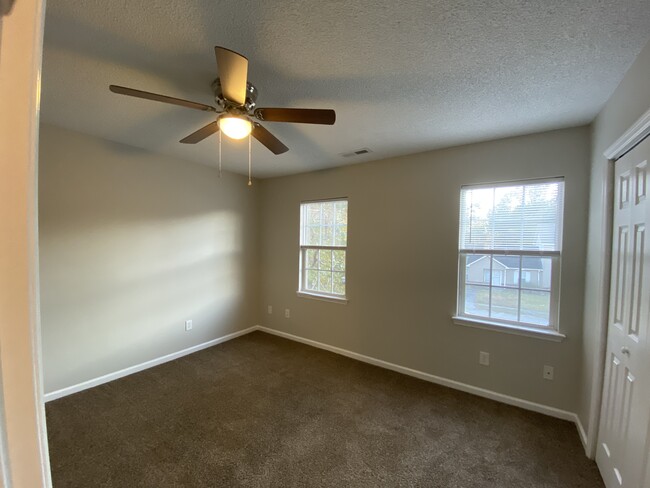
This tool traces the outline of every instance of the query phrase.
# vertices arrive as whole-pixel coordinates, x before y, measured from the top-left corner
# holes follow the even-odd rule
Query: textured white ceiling
[[[418,1],[372,0],[342,1],[304,0],[149,0],[145,2],[122,0],[47,0],[42,103],[43,121],[157,152],[216,166],[218,138],[214,136],[192,147],[177,141],[212,120],[209,114],[164,104],[121,96],[108,92],[111,83],[212,104],[210,84],[217,75],[213,47],[221,44],[249,57],[249,80],[261,91],[257,105],[336,109],[338,122],[333,127],[270,123],[264,124],[291,149],[288,153],[276,157],[257,142],[253,142],[254,174],[262,178],[418,152],[446,146],[588,123],[594,118],[650,36],[650,10],[647,0],[564,0]],[[247,164],[246,143],[224,140],[224,167],[244,174]],[[357,158],[343,158],[339,154],[364,147],[374,152]]]

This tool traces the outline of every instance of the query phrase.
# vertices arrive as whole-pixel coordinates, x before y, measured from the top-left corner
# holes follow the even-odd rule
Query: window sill
[[[325,301],[342,304],[348,304],[348,298],[330,296],[298,291],[296,293],[298,297],[318,300]]]
[[[529,337],[556,342],[562,342],[567,336],[554,330],[543,330],[531,327],[510,325],[464,317],[452,316],[452,321],[457,325],[465,326],[487,330],[511,334]]]

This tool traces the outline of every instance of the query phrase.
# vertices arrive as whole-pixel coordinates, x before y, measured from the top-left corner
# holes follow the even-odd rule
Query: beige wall
[[[261,181],[261,215],[262,263],[260,318],[265,326],[443,377],[573,412],[577,409],[582,320],[588,196],[589,128],[582,127],[459,147],[393,159]],[[566,191],[560,325],[568,339],[559,343],[454,325],[450,319],[455,309],[456,298],[459,192],[462,184],[565,175]],[[298,269],[299,203],[303,200],[348,196],[349,200],[348,305],[297,297]],[[555,381],[542,380],[542,367],[546,364],[555,366]],[[479,350],[491,352],[491,367],[481,367],[478,363]],[[284,319],[283,309],[291,309],[291,319]],[[274,314],[266,314],[266,305],[273,305]]]
[[[650,42],[641,52],[628,72],[592,125],[592,150],[589,213],[589,231],[585,298],[584,341],[581,355],[583,363],[580,384],[581,390],[578,414],[586,429],[595,431],[593,408],[598,406],[592,400],[592,392],[600,389],[598,360],[600,353],[599,346],[602,341],[601,312],[603,289],[607,289],[608,282],[603,279],[603,255],[610,242],[603,242],[602,237],[606,223],[604,219],[606,203],[604,193],[607,171],[607,161],[602,153],[635,122],[650,106]]]
[[[214,168],[159,156],[131,147],[45,125],[41,128],[40,169],[40,255],[43,353],[46,393],[66,387],[195,345],[254,325],[257,299],[257,187],[247,188],[245,177],[226,173],[220,181]],[[185,319],[193,319],[193,331],[184,332]]]

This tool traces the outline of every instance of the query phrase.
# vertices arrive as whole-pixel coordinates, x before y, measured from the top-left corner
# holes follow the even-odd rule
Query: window
[[[554,332],[558,327],[560,258],[561,253],[564,182],[561,178],[489,185],[461,187],[460,212],[458,308],[456,318],[496,325],[543,329]]]
[[[348,204],[347,199],[337,199],[321,201],[301,203],[300,232],[300,266],[299,293],[319,296],[336,299],[346,299],[346,263],[347,241],[347,218]]]

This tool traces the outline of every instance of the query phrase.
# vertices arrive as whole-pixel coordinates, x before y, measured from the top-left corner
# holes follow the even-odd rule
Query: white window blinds
[[[548,180],[538,180],[525,183],[472,186],[462,187],[461,192],[460,239],[459,246],[461,252],[494,251],[557,252],[561,251],[562,229],[562,215],[564,192],[564,180],[559,178]]]

